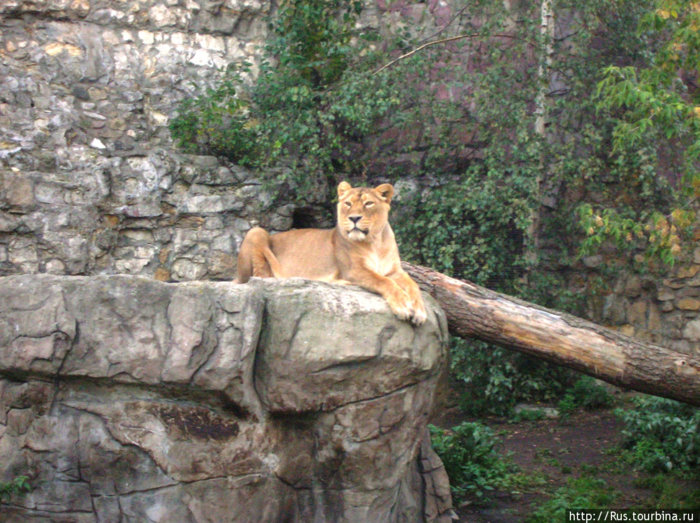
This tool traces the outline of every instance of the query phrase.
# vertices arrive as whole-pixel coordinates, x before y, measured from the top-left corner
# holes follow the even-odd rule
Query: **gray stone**
[[[4,206],[13,211],[26,211],[30,210],[35,206],[34,185],[31,179],[26,175],[17,173],[5,172],[0,172],[0,209]]]
[[[185,258],[179,258],[172,264],[172,277],[177,281],[199,280],[203,278],[207,271],[206,265],[202,262],[198,262]]]
[[[628,277],[625,283],[624,292],[627,297],[634,298],[640,296],[642,289],[642,282],[640,276],[633,275]]]
[[[26,474],[34,490],[25,496],[12,496],[0,509],[15,521],[42,521],[47,509],[54,518],[78,520],[243,521],[445,521],[452,515],[448,480],[439,458],[430,449],[426,426],[438,375],[446,365],[446,319],[429,298],[427,323],[418,328],[397,320],[381,297],[356,288],[294,280],[282,282],[254,280],[248,285],[206,282],[168,284],[130,276],[72,277],[40,275],[0,277],[0,376],[14,375],[14,379],[0,378],[0,479]]]
[[[596,268],[600,266],[604,261],[602,255],[593,255],[591,256],[587,256],[582,259],[584,265],[589,268]]]
[[[196,195],[189,198],[181,204],[179,209],[181,213],[196,214],[219,213],[223,212],[240,211],[244,208],[244,203],[234,195]]]
[[[691,321],[689,321],[683,330],[683,336],[689,340],[695,342],[700,341],[700,317]]]
[[[658,291],[657,297],[657,301],[669,301],[674,299],[675,297],[675,293],[670,289],[663,287]]]
[[[636,326],[646,326],[647,319],[648,303],[644,300],[639,300],[629,305],[627,313],[627,321],[632,324]]]
[[[610,325],[621,325],[627,322],[627,315],[626,311],[627,307],[627,300],[615,294],[612,294],[605,297],[602,314],[603,321]]]
[[[524,413],[522,412],[533,413],[535,414],[540,413],[544,418],[554,419],[558,418],[560,414],[558,409],[553,407],[544,407],[539,405],[523,404],[519,404],[514,407],[515,414]]]

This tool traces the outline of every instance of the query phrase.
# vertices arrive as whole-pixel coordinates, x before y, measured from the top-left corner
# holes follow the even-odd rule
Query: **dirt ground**
[[[615,416],[611,409],[573,414],[568,420],[548,419],[514,423],[497,419],[478,420],[492,428],[503,442],[502,453],[518,466],[521,472],[534,478],[540,478],[544,483],[533,488],[524,489],[523,494],[513,495],[507,492],[497,492],[493,494],[491,503],[485,506],[466,504],[456,508],[462,522],[493,523],[514,523],[522,521],[550,497],[557,488],[564,486],[570,478],[576,478],[585,473],[604,480],[610,488],[620,492],[614,508],[640,507],[653,495],[651,491],[635,486],[635,481],[644,473],[620,470],[619,457],[614,450],[620,444],[622,423]],[[463,421],[458,414],[448,414],[434,424],[448,428]],[[694,481],[693,489],[700,486]]]

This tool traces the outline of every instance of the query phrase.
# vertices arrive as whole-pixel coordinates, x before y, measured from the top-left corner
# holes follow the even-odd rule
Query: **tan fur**
[[[382,295],[398,318],[409,320],[416,324],[422,324],[426,318],[426,311],[418,286],[401,268],[399,254],[394,235],[387,219],[394,188],[389,184],[383,184],[375,188],[353,188],[346,182],[341,182],[338,187],[338,219],[335,229],[300,229],[271,235],[259,227],[250,229],[239,250],[237,282],[244,283],[254,276],[282,278],[297,277],[330,282],[355,284]]]

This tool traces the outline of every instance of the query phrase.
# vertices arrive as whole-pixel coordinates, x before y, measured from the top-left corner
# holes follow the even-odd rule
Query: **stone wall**
[[[0,279],[0,482],[27,475],[32,491],[0,500],[2,522],[55,521],[92,522],[142,521],[165,522],[387,522],[450,521],[450,488],[443,466],[430,447],[426,429],[437,378],[446,363],[446,320],[440,308],[427,296],[428,320],[419,329],[395,318],[382,298],[362,290],[299,280],[232,285],[226,282],[193,282],[170,284],[135,276],[74,277],[45,275],[20,275]]]
[[[20,273],[85,274],[139,274],[165,281],[234,278],[237,248],[251,224],[260,224],[272,230],[288,230],[292,225],[294,208],[280,195],[281,202],[263,191],[253,173],[213,157],[185,155],[174,148],[167,125],[181,101],[218,79],[221,68],[244,59],[256,64],[268,28],[265,19],[273,3],[254,0],[34,0],[5,0],[0,5],[0,275]],[[408,8],[402,2],[368,1],[364,23],[381,27],[398,21],[407,9],[430,30],[447,20],[451,12],[448,3],[433,1]]]
[[[286,209],[269,207],[273,203],[248,171],[213,158],[182,155],[172,145],[167,124],[179,101],[216,79],[219,69],[242,58],[254,57],[267,29],[263,19],[270,3],[248,0],[218,2],[165,0],[87,0],[9,1],[0,4],[0,274],[29,273],[80,274],[120,273],[148,275],[162,280],[229,279],[234,275],[237,245],[252,222],[262,219],[270,227],[283,230],[292,224]]]
[[[599,300],[593,300],[591,315],[601,323],[615,328],[628,335],[651,341],[683,353],[700,355],[700,248],[696,248],[692,254],[688,256],[669,271],[666,277],[621,274],[611,293]]]

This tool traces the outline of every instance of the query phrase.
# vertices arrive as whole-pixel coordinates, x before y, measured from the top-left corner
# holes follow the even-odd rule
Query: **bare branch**
[[[499,34],[485,35],[478,33],[473,34],[464,34],[442,39],[430,41],[416,48],[409,52],[404,54],[389,62],[373,72],[373,74],[377,74],[400,61],[413,55],[431,46],[443,44],[459,40],[473,38],[497,38],[495,37],[515,39],[515,36],[507,34]]]

